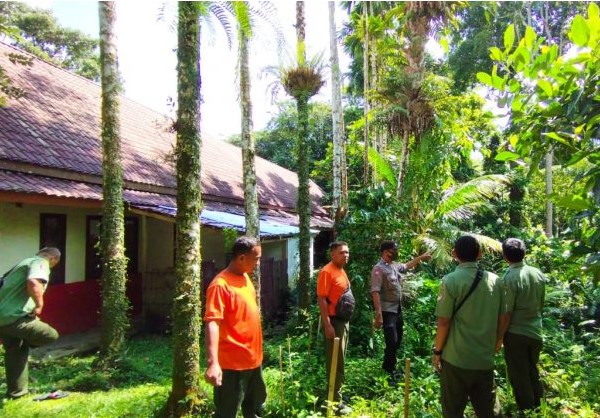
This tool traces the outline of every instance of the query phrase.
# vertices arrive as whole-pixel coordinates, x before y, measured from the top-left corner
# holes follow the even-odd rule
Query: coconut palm
[[[126,288],[126,273],[127,261],[124,251],[124,227],[123,178],[121,162],[120,128],[119,109],[120,105],[119,94],[121,89],[119,79],[117,59],[116,36],[114,28],[116,19],[116,3],[101,1],[99,5],[99,23],[102,101],[101,108],[101,130],[103,154],[103,203],[100,247],[102,258],[102,280],[101,337],[100,356],[102,365],[108,367],[116,360],[121,350],[129,324],[127,316],[128,302],[125,292]]]

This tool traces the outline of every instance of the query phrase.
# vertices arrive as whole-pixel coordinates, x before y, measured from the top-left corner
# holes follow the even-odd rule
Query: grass
[[[17,400],[0,399],[0,417],[23,418],[42,418],[159,417],[170,391],[172,354],[170,337],[144,336],[128,340],[126,353],[118,368],[102,373],[90,369],[96,355],[91,355],[32,363],[30,372],[32,396]],[[266,407],[266,417],[286,417],[315,418],[324,416],[321,406],[325,397],[325,376],[322,338],[313,338],[309,352],[309,340],[305,333],[292,337],[287,337],[285,328],[265,337],[264,374],[269,396]],[[590,402],[594,397],[593,392],[598,389],[597,374],[592,372],[598,367],[598,360],[593,365],[582,361],[578,367],[573,355],[584,356],[579,350],[567,357],[563,351],[554,357],[551,340],[548,354],[544,354],[541,362],[548,391],[548,404],[539,417],[578,417],[597,418],[598,401]],[[403,417],[404,401],[404,384],[395,389],[388,386],[380,367],[383,343],[378,333],[374,342],[374,351],[367,355],[352,351],[352,340],[346,364],[346,393],[354,410],[352,417],[388,418]],[[403,346],[411,354],[410,417],[440,417],[439,394],[439,380],[431,369],[429,352],[418,349],[414,344],[420,336],[410,326]],[[499,359],[497,378],[500,399],[505,411],[515,412],[515,404],[506,385],[503,364]],[[202,380],[203,403],[197,417],[209,417],[212,411],[212,389]],[[64,399],[33,402],[34,393],[44,393],[58,388],[72,393]],[[0,366],[0,393],[5,393],[4,370]],[[472,417],[472,410],[467,410],[467,416]]]

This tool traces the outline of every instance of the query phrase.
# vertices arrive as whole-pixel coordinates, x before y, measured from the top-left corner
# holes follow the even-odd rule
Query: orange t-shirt
[[[318,275],[317,282],[317,296],[327,298],[328,302],[328,312],[330,316],[335,316],[335,309],[339,299],[349,285],[349,280],[346,273],[343,269],[336,266],[330,262],[321,269]]]
[[[218,358],[221,368],[231,370],[247,370],[259,367],[263,360],[262,333],[260,315],[256,300],[256,293],[253,285],[247,274],[241,276],[235,275],[224,270],[215,277],[207,289],[206,306],[204,321],[207,322],[215,320],[219,323],[219,335]]]

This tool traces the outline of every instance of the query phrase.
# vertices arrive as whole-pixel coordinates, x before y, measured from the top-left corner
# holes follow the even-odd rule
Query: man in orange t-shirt
[[[260,262],[261,248],[259,241],[253,238],[244,236],[237,239],[232,247],[232,259],[227,268],[216,276],[207,289],[205,320],[206,325],[207,368],[205,374],[206,379],[214,388],[215,418],[235,418],[241,405],[243,418],[260,417],[266,397],[266,389],[262,374],[263,349],[260,313],[256,300],[256,293],[249,275]]]
[[[348,342],[349,322],[336,317],[336,306],[341,296],[350,284],[348,277],[343,268],[347,263],[349,258],[349,249],[347,243],[340,241],[331,243],[331,261],[320,270],[317,280],[317,297],[325,334],[326,354],[327,385],[330,381],[330,372],[333,353],[333,342],[335,337],[340,337],[340,348],[334,386],[334,400],[339,403],[336,409],[336,413],[343,414],[348,413],[352,410],[341,401],[341,387],[344,381],[344,359]]]

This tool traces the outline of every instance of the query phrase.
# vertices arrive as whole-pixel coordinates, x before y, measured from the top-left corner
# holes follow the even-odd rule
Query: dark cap
[[[380,252],[382,252],[386,250],[398,250],[398,246],[397,245],[394,241],[390,240],[385,240],[387,241],[383,241],[380,246]]]

